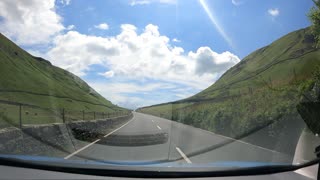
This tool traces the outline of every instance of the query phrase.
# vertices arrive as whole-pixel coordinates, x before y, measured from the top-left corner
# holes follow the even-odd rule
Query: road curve
[[[165,119],[136,112],[133,112],[134,116],[130,121],[106,135],[102,138],[92,142],[65,157],[65,159],[78,160],[90,159],[113,162],[151,163],[174,162],[178,164],[192,164],[190,163],[205,164],[215,162],[235,161],[246,162],[265,162],[292,163],[292,158],[287,155],[257,146],[212,133],[207,131]]]

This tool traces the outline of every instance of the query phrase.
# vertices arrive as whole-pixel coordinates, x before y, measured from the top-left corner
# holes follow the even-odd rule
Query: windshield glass
[[[316,158],[315,149],[320,143],[318,135],[320,131],[320,17],[319,2],[310,0],[272,1],[228,0],[121,0],[117,1],[81,0],[36,0],[30,1],[0,0],[0,157],[37,161],[81,164],[118,165],[126,167],[154,167],[154,171],[166,167],[187,167],[190,171],[202,167],[223,170],[252,167],[303,164]]]

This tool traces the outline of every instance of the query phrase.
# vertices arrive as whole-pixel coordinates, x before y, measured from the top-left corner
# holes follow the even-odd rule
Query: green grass
[[[69,72],[54,66],[49,62],[41,58],[34,57],[16,45],[0,33],[0,100],[4,100],[14,102],[33,105],[43,108],[47,108],[57,111],[63,108],[67,109],[71,111],[102,112],[111,113],[121,111],[126,111],[126,109],[117,106],[108,101],[95,91],[86,83],[78,77]],[[28,117],[24,118],[27,123],[36,123],[34,124],[60,121],[59,118],[54,117],[44,112],[39,112],[39,116]],[[15,108],[8,108],[8,114],[14,114]],[[9,118],[18,119],[15,117],[9,117]]]
[[[254,52],[247,56],[239,63],[230,69],[215,83],[201,92],[189,98],[181,100],[176,102],[142,108],[139,111],[150,114],[164,117],[229,136],[238,136],[257,126],[274,122],[286,118],[299,116],[296,107],[300,100],[302,92],[309,88],[312,83],[312,73],[320,63],[320,50],[313,47],[315,42],[310,33],[310,28],[300,30],[290,33],[269,45]],[[177,108],[180,104],[184,107]]]
[[[194,103],[181,103],[177,104],[167,104],[159,106],[151,106],[144,109],[148,109],[148,114],[150,114],[156,116],[167,118],[171,119],[172,115],[173,114],[169,112],[174,112],[184,108],[192,105]],[[140,111],[141,111],[141,109],[137,110]]]
[[[22,105],[21,108],[21,122],[23,126],[30,125],[40,124],[61,123],[65,123],[74,121],[85,120],[87,121],[92,120],[103,119],[125,115],[129,113],[129,111],[123,111],[125,110],[109,112],[75,110],[63,109],[65,110],[59,109],[46,109],[37,107],[33,107]],[[20,109],[19,105],[14,105],[10,104],[0,103],[0,128],[11,127],[20,127]],[[64,113],[64,122],[63,119],[63,111]]]

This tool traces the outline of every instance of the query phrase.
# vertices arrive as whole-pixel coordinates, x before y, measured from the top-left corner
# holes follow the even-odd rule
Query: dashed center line
[[[176,149],[179,153],[184,159],[188,164],[192,164],[191,160],[183,153],[179,147],[176,147]]]
[[[160,131],[161,129],[161,127],[157,125],[157,127]]]

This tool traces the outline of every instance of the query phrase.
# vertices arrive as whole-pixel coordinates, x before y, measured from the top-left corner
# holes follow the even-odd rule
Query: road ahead
[[[65,157],[65,159],[90,159],[117,162],[131,162],[135,163],[142,162],[155,162],[160,161],[162,162],[173,161],[179,164],[202,163],[209,163],[221,161],[229,161],[278,162],[291,163],[293,159],[285,155],[277,152],[219,135],[206,131],[169,120],[141,113],[133,112],[134,116],[130,121],[101,138],[89,144]]]

